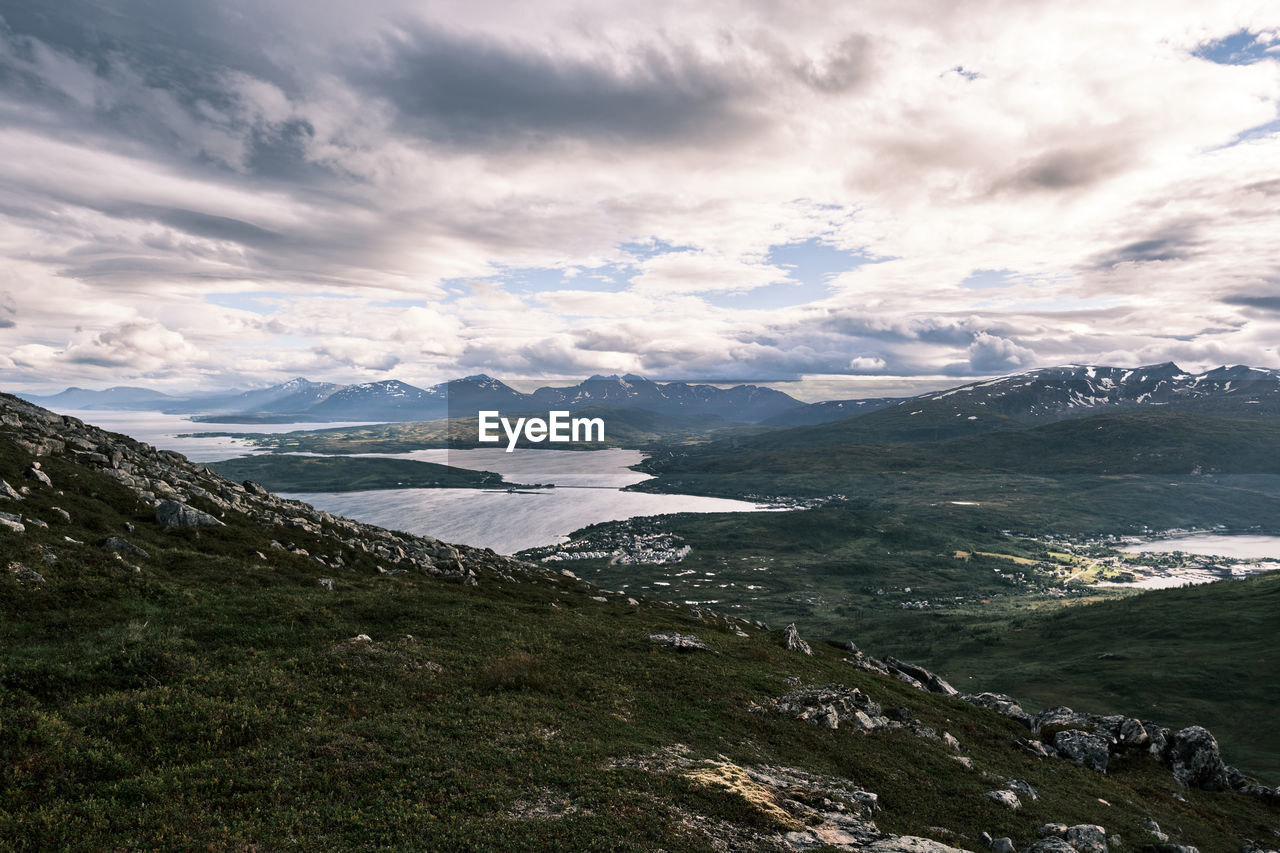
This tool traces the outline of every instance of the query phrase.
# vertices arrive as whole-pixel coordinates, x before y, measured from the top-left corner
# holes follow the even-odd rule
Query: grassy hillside
[[[1078,709],[1157,717],[1182,725],[1197,721],[1215,731],[1227,752],[1245,768],[1280,783],[1280,732],[1269,722],[1280,699],[1280,632],[1276,632],[1280,601],[1280,575],[1270,574],[1246,580],[1151,592],[1122,599],[1075,607],[990,609],[957,613],[935,612],[925,617],[867,620],[865,639],[875,647],[912,655],[954,678],[958,684],[990,684],[1044,708],[1064,703]]]
[[[682,850],[777,849],[782,833],[806,830],[850,796],[829,793],[843,784],[878,794],[878,831],[924,836],[974,851],[981,831],[1029,845],[1044,822],[1097,823],[1139,844],[1144,818],[1154,818],[1177,840],[1209,853],[1232,853],[1280,825],[1280,803],[1255,797],[1176,788],[1169,771],[1141,755],[1116,761],[1105,775],[1018,750],[1025,729],[985,711],[849,667],[840,650],[818,646],[812,658],[783,648],[780,635],[719,616],[613,594],[557,573],[527,570],[478,551],[458,555],[477,566],[478,586],[412,571],[386,572],[390,560],[353,548],[325,523],[282,527],[193,497],[225,525],[165,530],[139,495],[68,449],[41,456],[51,487],[23,479],[31,451],[0,433],[0,477],[31,492],[3,508],[26,519],[25,531],[0,530],[7,567],[0,575],[0,846],[13,850],[196,849]],[[893,713],[956,736],[971,771],[944,742],[900,730],[827,729],[772,710],[771,701],[799,683],[857,686]],[[1027,781],[1041,796],[1014,812],[984,794],[1011,777]],[[682,654],[655,644],[648,635],[671,630],[699,636],[711,650]],[[320,554],[343,557],[344,569],[316,563]],[[142,447],[135,458],[179,465]],[[111,544],[121,536],[141,552]],[[270,547],[284,533],[291,548]]]
[[[935,442],[811,445],[811,428],[778,431],[769,436],[767,447],[755,440],[723,441],[652,458],[645,468],[658,477],[637,488],[724,496],[786,496],[807,498],[840,494],[862,506],[913,514],[923,523],[964,518],[976,529],[1012,529],[1023,533],[1085,535],[1178,527],[1275,528],[1280,514],[1280,458],[1271,451],[1280,441],[1280,423],[1163,411],[1110,414]],[[844,423],[850,426],[882,414],[877,412]]]
[[[313,492],[334,492],[405,488],[503,488],[524,486],[505,482],[500,474],[414,460],[359,457],[325,457],[282,455],[261,455],[208,463],[206,467],[231,480],[252,480],[273,491],[302,493]]]

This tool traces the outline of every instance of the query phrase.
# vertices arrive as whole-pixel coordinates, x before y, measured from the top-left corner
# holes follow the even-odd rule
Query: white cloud
[[[438,3],[428,13],[411,0],[272,4],[220,0],[215,10],[152,7],[123,2],[114,14],[176,34],[147,53],[92,53],[74,33],[95,24],[54,14],[41,40],[17,32],[0,40],[8,88],[0,93],[0,257],[9,283],[0,337],[15,383],[130,377],[165,382],[184,370],[206,382],[276,380],[284,370],[343,380],[386,374],[431,380],[475,369],[531,375],[624,370],[699,375],[860,372],[909,374],[986,373],[1060,361],[1232,359],[1276,366],[1280,255],[1273,214],[1280,191],[1280,61],[1218,66],[1192,51],[1245,28],[1275,41],[1280,14],[1259,6],[1202,2],[917,4],[793,5],[784,17],[762,2]],[[816,279],[819,273],[771,261],[770,248],[816,239],[878,260],[834,275],[831,288],[770,285]],[[560,270],[573,285],[516,286],[520,269]],[[996,287],[965,287],[974,270],[1009,270]],[[209,303],[260,292],[260,313]],[[616,282],[600,293],[585,283],[607,265]],[[789,292],[810,305],[739,310],[714,304],[787,305]],[[449,88],[432,86],[443,61],[453,71]]]

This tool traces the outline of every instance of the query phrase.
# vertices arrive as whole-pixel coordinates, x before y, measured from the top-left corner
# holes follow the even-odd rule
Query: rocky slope
[[[1280,841],[1280,803],[1275,792],[1229,769],[1203,728],[1171,732],[1151,722],[1055,710],[1033,717],[999,694],[962,695],[934,673],[895,659],[876,660],[850,647],[806,643],[794,625],[781,631],[709,610],[635,599],[496,554],[363,525],[221,478],[172,454],[0,395],[0,542],[8,567],[0,576],[0,842],[11,849],[409,849],[860,850],[947,853],[956,849],[1074,853],[1266,850]]]

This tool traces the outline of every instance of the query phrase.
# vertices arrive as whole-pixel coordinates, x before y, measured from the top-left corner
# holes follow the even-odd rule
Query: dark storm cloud
[[[825,318],[819,325],[820,330],[849,337],[898,342],[918,341],[927,343],[966,346],[973,341],[975,332],[964,323],[942,318],[916,318],[893,322],[886,321],[885,317],[868,314],[840,312]]]
[[[1130,158],[1125,143],[1104,146],[1064,147],[1043,153],[1023,162],[1010,174],[998,180],[992,189],[996,192],[1012,191],[1018,193],[1046,191],[1065,191],[1087,188],[1121,171],[1128,163]]]
[[[1280,313],[1280,296],[1263,296],[1239,294],[1225,297],[1222,301],[1230,305],[1235,305],[1267,311]]]
[[[504,146],[563,136],[588,139],[621,139],[650,143],[707,139],[740,132],[765,121],[750,108],[748,81],[730,68],[711,66],[674,45],[654,46],[627,54],[621,69],[596,61],[552,57],[528,47],[419,29],[387,45],[387,55],[352,76],[369,92],[390,101],[400,111],[402,124],[439,142]],[[841,77],[847,73],[837,68],[825,72]]]
[[[1181,260],[1195,253],[1201,242],[1193,226],[1185,225],[1173,225],[1155,232],[1145,239],[1126,244],[1103,253],[1094,259],[1092,265],[1096,269],[1109,269],[1121,263],[1137,263]]]

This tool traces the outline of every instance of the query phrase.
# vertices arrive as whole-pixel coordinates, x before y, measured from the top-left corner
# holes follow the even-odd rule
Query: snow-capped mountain
[[[424,389],[396,380],[384,380],[341,387],[304,412],[308,419],[321,420],[424,420],[448,416],[447,394],[437,386],[430,389]]]
[[[1034,370],[916,397],[899,405],[915,407],[970,409],[977,407],[1019,420],[1047,420],[1091,414],[1099,410],[1125,410],[1148,406],[1168,406],[1244,416],[1280,411],[1280,371],[1240,366],[1221,367],[1198,374],[1185,372],[1172,362],[1133,368],[1089,365],[1072,365]]]

